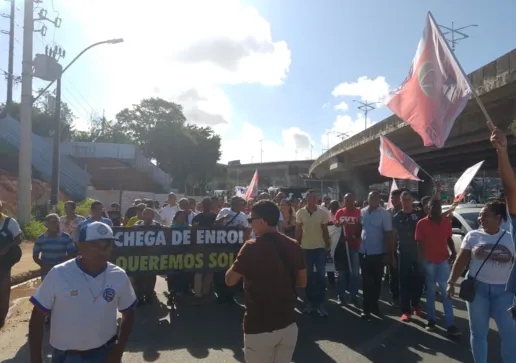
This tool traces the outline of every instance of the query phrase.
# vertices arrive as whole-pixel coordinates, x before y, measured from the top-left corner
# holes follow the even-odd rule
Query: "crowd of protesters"
[[[310,189],[302,199],[293,199],[280,192],[274,198],[263,192],[252,201],[233,196],[228,203],[213,197],[199,202],[170,193],[164,206],[152,200],[136,200],[123,217],[116,202],[106,211],[99,200],[92,203],[89,217],[77,216],[74,202],[65,203],[65,215],[49,214],[45,219],[46,232],[34,242],[33,260],[41,267],[42,285],[31,299],[35,307],[28,327],[32,362],[40,363],[44,323],[50,316],[50,343],[54,349],[53,362],[120,362],[134,319],[136,306],[155,302],[156,276],[129,279],[123,270],[108,262],[114,237],[111,227],[165,226],[173,228],[223,226],[243,229],[246,241],[228,272],[172,272],[166,276],[168,288],[167,297],[170,305],[177,305],[187,295],[192,295],[193,305],[201,305],[216,297],[220,303],[233,303],[242,286],[246,311],[244,319],[244,343],[247,362],[290,362],[297,341],[296,306],[299,297],[303,302],[302,313],[327,317],[327,290],[333,285],[340,304],[349,304],[360,310],[364,321],[383,317],[379,303],[382,287],[387,284],[393,308],[399,308],[401,322],[409,323],[414,316],[426,317],[428,330],[436,329],[435,295],[440,294],[444,310],[443,326],[451,337],[461,335],[454,322],[452,299],[458,279],[467,271],[459,294],[467,303],[472,353],[476,363],[487,363],[487,339],[490,317],[495,320],[501,340],[503,363],[516,362],[516,347],[512,340],[516,333],[514,298],[516,292],[515,245],[511,226],[516,222],[516,180],[508,157],[506,136],[495,128],[490,138],[497,153],[500,174],[506,199],[485,204],[478,217],[480,228],[465,235],[460,250],[456,252],[452,237],[451,219],[454,206],[443,214],[440,199],[440,186],[436,182],[436,195],[422,198],[418,209],[409,190],[394,190],[390,196],[391,209],[385,209],[378,192],[372,191],[360,209],[352,193],[344,194],[342,203],[325,197],[321,200]],[[0,325],[4,324],[9,304],[6,277],[20,257],[21,229],[16,221],[0,214]],[[326,273],[331,249],[336,273]],[[116,321],[116,310],[123,312],[119,328]],[[421,303],[422,294],[426,294],[426,306]]]

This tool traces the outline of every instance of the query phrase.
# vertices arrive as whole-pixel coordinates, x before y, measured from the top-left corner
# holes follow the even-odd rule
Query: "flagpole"
[[[491,129],[495,127],[485,107],[476,92],[471,83],[470,79],[464,71],[460,63],[457,59],[455,55],[443,34],[435,19],[429,10],[428,14],[434,27],[438,32],[448,50],[459,68],[469,87],[473,95],[485,117],[487,119],[488,127]]]
[[[419,166],[419,170],[420,170],[428,176],[433,180],[434,179],[432,175],[431,175],[425,170],[418,165]]]

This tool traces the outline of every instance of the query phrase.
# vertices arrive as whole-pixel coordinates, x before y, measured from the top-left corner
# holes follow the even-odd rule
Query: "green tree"
[[[105,117],[101,117],[93,120],[90,128],[86,131],[80,131],[78,130],[73,133],[72,138],[73,141],[91,142],[100,142],[121,144],[132,143],[132,139],[127,135],[116,127],[112,121],[108,121]]]
[[[147,158],[154,159],[160,168],[174,177],[174,186],[186,192],[204,192],[206,185],[214,176],[217,162],[220,157],[220,137],[214,133],[211,128],[188,124],[181,105],[158,98],[143,99],[138,105],[124,109],[117,114],[115,128],[126,135],[137,145]]]
[[[50,93],[48,91],[33,105],[32,112],[32,129],[35,134],[45,137],[51,137],[54,135],[55,125],[54,111],[50,108],[47,100]],[[76,118],[66,102],[62,101],[60,114],[61,130],[60,137],[62,141],[70,140],[74,132],[73,125]],[[21,107],[20,103],[13,102],[11,111],[10,113],[13,118],[20,120],[20,111]],[[5,104],[1,104],[0,108],[5,109]]]

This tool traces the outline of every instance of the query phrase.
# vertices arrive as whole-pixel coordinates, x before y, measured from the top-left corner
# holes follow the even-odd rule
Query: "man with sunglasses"
[[[106,224],[99,222],[92,222],[80,231],[77,244],[78,257],[56,266],[51,269],[35,294],[30,300],[34,307],[29,324],[30,363],[42,363],[43,319],[50,314],[51,323],[50,330],[50,344],[54,349],[52,355],[52,363],[74,362],[79,363],[120,363],[128,339],[134,322],[134,311],[137,301],[133,288],[125,271],[108,262],[112,251],[112,244],[115,239],[112,229]],[[120,328],[117,336],[117,310],[122,313]]]
[[[247,363],[255,363],[270,362],[285,363],[290,362],[297,342],[298,328],[296,324],[296,318],[295,305],[297,300],[296,293],[296,287],[302,288],[306,286],[307,274],[303,251],[296,241],[278,232],[277,228],[280,212],[278,208],[272,201],[262,200],[252,207],[250,222],[257,238],[245,242],[232,266],[226,273],[225,279],[227,286],[234,286],[244,278],[245,309],[243,328],[244,332],[245,359]]]

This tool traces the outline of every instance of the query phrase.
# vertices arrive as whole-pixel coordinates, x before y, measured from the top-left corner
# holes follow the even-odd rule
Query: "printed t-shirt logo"
[[[113,301],[114,297],[115,297],[116,293],[114,289],[110,287],[108,287],[104,289],[103,293],[103,297],[106,302],[109,302]]]

